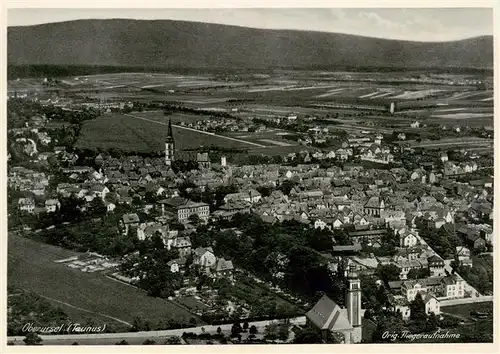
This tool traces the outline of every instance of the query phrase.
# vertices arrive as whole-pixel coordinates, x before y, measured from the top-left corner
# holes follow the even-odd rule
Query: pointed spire
[[[172,128],[171,119],[169,119],[167,134],[168,137],[173,137],[172,134]]]

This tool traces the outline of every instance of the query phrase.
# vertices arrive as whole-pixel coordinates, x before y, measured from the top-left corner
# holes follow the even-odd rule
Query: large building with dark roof
[[[359,343],[362,338],[362,319],[364,311],[361,307],[361,286],[360,281],[353,267],[351,268],[348,277],[348,285],[346,295],[346,307],[342,308],[338,305],[326,295],[323,295],[313,308],[306,313],[307,322],[309,326],[321,332],[323,339],[329,338],[329,336],[341,333],[344,337],[344,343],[348,344],[353,343]]]

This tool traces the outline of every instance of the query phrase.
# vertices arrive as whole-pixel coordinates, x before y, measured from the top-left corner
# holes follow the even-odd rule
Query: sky
[[[493,10],[489,8],[411,8],[402,9],[390,8],[364,8],[342,9],[301,8],[289,9],[285,8],[209,9],[47,9],[8,9],[7,20],[9,26],[21,26],[81,19],[103,19],[116,18],[139,19],[167,19],[215,23],[267,29],[286,29],[309,30],[352,34],[391,39],[422,41],[451,41],[483,35],[493,35]]]

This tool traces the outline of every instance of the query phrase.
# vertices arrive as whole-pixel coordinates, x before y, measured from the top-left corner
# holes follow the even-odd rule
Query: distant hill
[[[390,40],[342,34],[291,30],[268,30],[194,22],[163,20],[82,20],[21,27],[8,27],[8,65],[89,65],[139,67],[237,68],[248,69],[287,68],[344,67],[445,68],[454,67],[492,69],[493,65],[493,36],[485,36],[451,42],[433,43]]]

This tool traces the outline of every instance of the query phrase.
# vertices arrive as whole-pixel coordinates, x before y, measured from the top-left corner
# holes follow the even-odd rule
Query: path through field
[[[62,301],[45,296],[42,295],[38,295],[38,296],[47,300],[55,302],[65,306],[69,307],[85,312],[98,315],[104,317],[111,319],[126,325],[132,327],[132,324],[129,323],[118,318],[114,317],[104,314],[92,311],[78,307]]]
[[[221,138],[238,142],[258,147],[265,148],[266,146],[251,142],[234,138],[232,138],[217,134],[194,129],[172,124],[172,126],[177,128],[180,129],[188,130],[203,134],[214,136]],[[146,121],[163,125],[168,125],[167,123],[138,116],[130,114],[123,114],[126,116]]]
[[[112,319],[119,326],[126,324],[128,328],[135,317],[140,317],[148,320],[152,328],[159,328],[166,321],[170,319],[184,325],[190,323],[192,317],[199,324],[203,324],[202,320],[186,309],[168,300],[151,297],[141,290],[119,282],[111,280],[104,275],[97,272],[89,273],[70,268],[63,264],[53,262],[57,260],[80,254],[62,248],[38,242],[9,232],[8,241],[8,272],[7,281],[12,288],[25,289],[58,304],[63,308],[67,308],[69,314],[74,321],[82,321],[89,317],[96,322]]]

